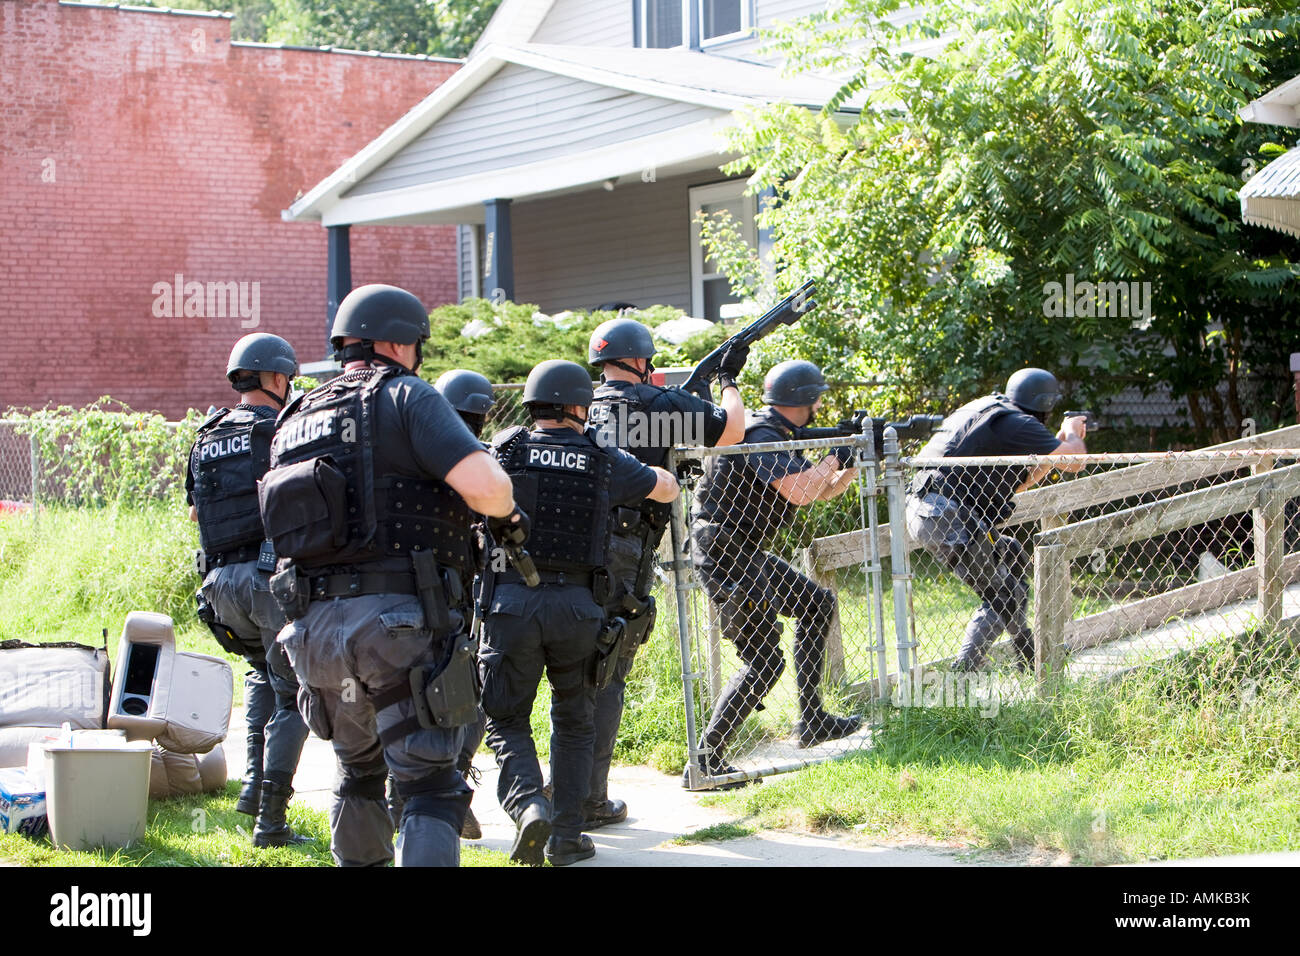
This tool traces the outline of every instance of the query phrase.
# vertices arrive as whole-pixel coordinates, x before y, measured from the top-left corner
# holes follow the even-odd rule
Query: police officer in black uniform
[[[803,748],[849,735],[860,726],[860,719],[834,716],[823,709],[820,692],[826,636],[835,611],[836,595],[795,570],[788,562],[761,549],[764,541],[792,522],[796,508],[839,496],[857,475],[829,453],[814,465],[799,450],[719,456],[710,463],[696,496],[692,528],[696,568],[720,617],[723,634],[734,643],[742,665],[720,694],[701,740],[703,774],[720,775],[739,772],[724,759],[725,748],[732,735],[772,688],[785,669],[777,614],[797,618],[793,650],[801,718],[795,731]],[[799,438],[799,429],[810,424],[828,387],[817,365],[795,359],[775,365],[766,375],[762,400],[768,406],[753,416],[744,435],[744,444],[789,441]],[[689,767],[682,783],[688,785]]]
[[[467,729],[478,715],[474,648],[467,632],[469,599],[462,583],[471,572],[470,525],[476,511],[493,524],[527,526],[526,517],[514,506],[509,479],[438,391],[417,376],[421,344],[429,333],[428,312],[413,294],[387,285],[356,288],[341,302],[330,334],[345,372],[284,409],[272,449],[272,467],[259,487],[263,516],[283,561],[271,585],[292,619],[279,636],[301,682],[300,705],[312,730],[333,743],[341,774],[330,809],[332,854],[340,865],[383,865],[393,858],[393,828],[383,790],[389,770],[405,803],[395,851],[398,866],[458,864],[459,833],[471,795],[455,766]]]
[[[635,319],[619,318],[604,322],[591,333],[588,362],[600,369],[602,381],[595,391],[590,417],[595,439],[604,447],[620,447],[647,465],[664,467],[669,449],[678,445],[726,446],[736,444],[745,434],[745,409],[736,380],[747,359],[748,347],[735,348],[724,357],[718,376],[722,405],[715,405],[682,390],[658,387],[649,382],[656,350],[650,330]],[[595,742],[590,790],[584,809],[585,831],[621,821],[628,815],[625,801],[607,797],[608,775],[624,706],[625,686],[637,648],[649,638],[656,614],[651,590],[654,558],[671,515],[671,504],[647,499],[615,511],[608,566],[613,586],[606,607],[607,618],[623,617],[629,632],[610,684],[596,693]]]
[[[977,592],[983,602],[969,623],[954,669],[973,670],[984,664],[986,648],[1006,630],[1025,666],[1033,666],[1034,639],[1026,621],[1029,555],[1016,539],[998,530],[1015,509],[1014,494],[1035,485],[1052,470],[1046,465],[1031,469],[1027,466],[927,468],[914,475],[907,506],[908,531],[927,551]],[[1025,368],[1012,375],[1004,393],[995,393],[968,403],[949,416],[918,455],[923,458],[978,457],[1062,454],[1085,454],[1086,417],[1067,418],[1054,436],[1044,422],[1061,397],[1056,377],[1041,368]],[[1061,471],[1076,472],[1083,466],[1055,465]]]
[[[197,595],[200,616],[225,650],[242,655],[250,666],[245,678],[247,764],[236,810],[256,817],[252,842],[259,847],[311,842],[296,835],[284,820],[292,781],[308,731],[296,706],[297,681],[275,637],[286,621],[268,586],[276,555],[266,539],[258,507],[256,482],[266,472],[276,415],[285,403],[298,363],[290,343],[275,335],[255,332],[238,340],[229,356],[227,377],[242,399],[233,409],[221,409],[201,425],[189,459],[186,482],[191,518],[199,523],[201,566],[207,573]]]
[[[449,402],[476,437],[481,437],[484,426],[495,400],[492,384],[484,375],[470,370],[454,369],[442,374],[435,383],[435,387]],[[473,758],[485,736],[485,717],[480,706],[477,720],[467,731],[465,741],[458,759],[458,769],[467,782],[472,779],[477,783],[478,773],[473,766]],[[465,580],[464,585],[477,598],[482,581],[481,577],[488,555],[487,539],[481,532],[476,538],[476,564],[479,574],[472,580]],[[481,839],[482,830],[471,808],[467,810],[461,833],[462,838],[472,840]]]
[[[559,867],[593,856],[596,848],[582,832],[584,806],[591,780],[596,685],[618,664],[622,634],[614,625],[606,627],[604,608],[611,586],[607,565],[612,507],[636,505],[644,498],[670,502],[678,490],[676,478],[662,469],[648,467],[617,448],[602,448],[584,429],[593,391],[589,374],[576,363],[554,360],[541,363],[528,376],[522,400],[533,418],[533,428],[515,427],[493,437],[494,452],[512,479],[520,505],[534,517],[528,548],[540,574],[541,585],[529,589],[514,571],[491,576],[481,664],[488,739],[501,769],[498,784],[499,802],[519,826],[510,858],[534,866],[546,859]],[[530,712],[544,668],[551,687],[551,759],[554,811],[543,793],[543,779],[530,729]]]

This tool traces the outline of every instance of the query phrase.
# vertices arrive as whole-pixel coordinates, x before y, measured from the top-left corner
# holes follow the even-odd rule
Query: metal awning
[[[1239,192],[1243,222],[1273,229],[1300,238],[1300,146],[1287,152],[1250,178]]]

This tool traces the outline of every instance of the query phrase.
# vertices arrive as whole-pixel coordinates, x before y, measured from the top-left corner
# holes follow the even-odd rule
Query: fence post
[[[1252,510],[1252,518],[1257,577],[1258,610],[1257,615],[1261,624],[1268,629],[1276,628],[1282,620],[1284,583],[1282,563],[1284,556],[1284,517],[1285,498],[1270,485],[1260,490],[1256,508]],[[1272,470],[1274,458],[1263,458],[1253,466],[1252,471],[1257,474]]]
[[[40,471],[40,454],[39,445],[36,434],[34,433],[29,436],[29,462],[31,481],[31,493],[33,532],[38,529],[38,511]]]
[[[876,449],[874,442],[874,424],[870,418],[863,423],[863,451],[858,466],[860,470],[859,483],[860,506],[863,513],[866,537],[863,550],[863,564],[870,589],[874,649],[876,653],[877,683],[877,698],[883,702],[889,698],[887,647],[885,643],[883,621],[883,605],[882,566],[879,548],[879,533],[877,509],[878,486]]]
[[[699,788],[703,782],[700,772],[698,738],[696,726],[694,683],[698,675],[693,671],[691,640],[688,606],[690,583],[685,553],[686,533],[683,502],[685,494],[685,489],[672,501],[670,530],[673,553],[672,565],[682,674],[688,757],[687,763],[689,788]],[[671,471],[676,471],[675,455],[670,451],[667,466]]]
[[[1065,629],[1072,612],[1069,560],[1064,544],[1037,544],[1034,550],[1034,630],[1035,679],[1040,687],[1061,673],[1065,655]]]
[[[914,629],[910,567],[906,544],[905,496],[906,490],[900,459],[900,450],[896,430],[887,427],[884,432],[884,477],[882,483],[886,488],[890,527],[891,573],[893,588],[894,620],[898,659],[898,683],[900,700],[904,706],[910,705],[910,693],[914,678],[919,682],[920,675],[912,673],[917,664],[915,650],[917,646]]]

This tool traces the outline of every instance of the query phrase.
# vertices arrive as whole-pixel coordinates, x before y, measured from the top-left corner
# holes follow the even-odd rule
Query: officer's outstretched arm
[[[1083,455],[1087,453],[1084,437],[1086,433],[1086,418],[1080,416],[1067,419],[1056,436],[1060,443],[1051,455]],[[1057,464],[1046,464],[1037,466],[1016,490],[1018,492],[1026,490],[1036,485],[1054,468],[1064,473],[1077,473],[1085,467],[1085,463],[1064,462]]]
[[[737,387],[728,387],[721,392],[721,405],[727,416],[726,425],[716,447],[722,447],[737,444],[743,440],[746,429],[746,412],[741,394]]]
[[[813,468],[789,474],[770,483],[774,489],[791,503],[797,506],[807,505],[821,498],[823,493],[834,479],[836,472],[840,470],[840,464],[834,455],[828,455]]]
[[[514,508],[512,483],[497,461],[484,451],[475,451],[458,462],[446,476],[445,482],[461,495],[471,510],[487,516],[502,517],[510,514]]]
[[[679,485],[676,478],[671,472],[659,467],[652,466],[652,470],[656,473],[657,481],[655,488],[646,496],[651,500],[662,503],[668,503],[674,500],[679,493]]]

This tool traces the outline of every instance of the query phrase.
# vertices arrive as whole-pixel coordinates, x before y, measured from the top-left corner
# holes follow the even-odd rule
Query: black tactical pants
[[[780,558],[760,550],[755,543],[730,535],[716,525],[697,522],[692,532],[696,566],[705,590],[719,615],[723,635],[734,644],[742,665],[721,692],[703,736],[703,742],[720,756],[733,734],[772,688],[784,671],[785,663],[780,643],[781,627],[776,616],[783,615],[797,619],[793,650],[801,719],[812,720],[823,714],[819,688],[821,682],[826,636],[836,608],[834,592],[821,587]]]
[[[985,522],[974,517],[960,503],[933,492],[920,497],[909,497],[907,508],[908,530],[923,548],[976,592],[982,602],[967,627],[955,667],[959,669],[976,669],[984,664],[986,649],[1006,630],[1023,661],[1032,666],[1034,655],[1033,636],[1027,622],[1028,580],[1031,557],[1014,537],[1001,534]]]
[[[455,768],[467,728],[417,728],[384,744],[379,735],[408,721],[416,711],[409,695],[376,711],[371,696],[406,681],[413,666],[434,670],[442,657],[426,625],[420,601],[410,594],[376,594],[312,601],[306,614],[283,629],[280,638],[301,682],[299,705],[312,730],[332,743],[340,770],[330,810],[331,852],[339,866],[383,865],[395,857],[392,842],[394,827],[385,797],[385,780],[390,771],[405,798],[397,847],[397,865],[454,866],[459,862],[459,830],[472,795]],[[453,625],[464,623],[453,610]]]
[[[610,682],[595,695],[593,764],[587,806],[597,810],[608,800],[608,776],[624,708],[626,681],[634,662],[636,647],[626,646]],[[607,618],[620,614],[618,603],[623,593],[632,593],[641,559],[641,539],[621,535],[612,535],[607,567],[611,583],[611,599],[606,609]]]
[[[257,570],[255,561],[215,567],[205,578],[202,590],[220,622],[232,631],[244,646],[243,655],[251,668],[245,675],[246,718],[250,757],[255,760],[257,751],[262,751],[262,776],[284,786],[291,784],[308,732],[296,705],[297,683],[290,663],[275,638],[285,622],[282,611],[270,592],[268,575]]]
[[[595,693],[591,677],[598,636],[605,616],[588,587],[545,583],[533,589],[517,583],[498,584],[486,617],[480,659],[487,738],[499,764],[498,797],[503,808],[516,821],[529,804],[542,799],[543,778],[531,731],[530,718],[538,685],[544,672],[551,686],[551,780],[553,787],[553,833],[557,838],[578,838],[591,779]]]

